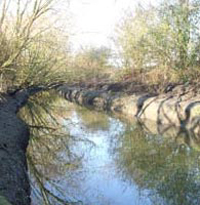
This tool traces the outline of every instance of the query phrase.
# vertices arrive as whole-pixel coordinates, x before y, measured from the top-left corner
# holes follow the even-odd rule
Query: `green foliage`
[[[38,0],[30,1],[26,0],[10,1],[10,4],[8,1],[4,0],[1,7],[0,41],[0,84],[1,92],[6,92],[11,89],[12,90],[19,88],[24,88],[35,85],[47,85],[54,82],[58,82],[66,80],[64,72],[67,63],[68,53],[66,52],[67,38],[65,38],[63,33],[58,31],[52,22],[48,17],[51,15],[51,10],[53,7],[53,0]]]
[[[70,72],[71,79],[78,81],[87,81],[91,79],[103,78],[107,76],[110,68],[109,61],[111,54],[111,50],[105,47],[96,48],[92,47],[93,48],[88,48],[84,49],[76,54],[74,58],[71,62],[71,69],[67,71]]]
[[[141,69],[146,71],[159,68],[161,73],[163,69],[173,69],[177,71],[196,68],[199,64],[200,52],[199,48],[200,42],[200,28],[199,26],[200,20],[199,16],[200,12],[199,1],[181,1],[177,0],[173,1],[167,1],[163,0],[157,7],[152,7],[144,8],[140,6],[135,10],[134,14],[128,14],[121,25],[119,25],[117,32],[117,38],[116,42],[119,47],[121,55],[124,60],[124,67],[131,69]]]

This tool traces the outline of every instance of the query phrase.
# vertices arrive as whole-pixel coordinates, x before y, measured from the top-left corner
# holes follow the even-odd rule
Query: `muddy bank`
[[[21,205],[30,204],[30,189],[29,182],[27,174],[27,169],[26,156],[25,154],[28,143],[29,136],[29,132],[28,128],[25,123],[18,118],[12,113],[7,110],[0,110],[0,131],[1,129],[0,136],[0,159],[1,163],[0,170],[0,195],[5,197],[11,204]]]
[[[45,89],[42,87],[29,87],[31,88],[21,90],[17,90],[14,92],[6,94],[0,94],[0,159],[1,163],[0,170],[0,205],[2,201],[2,203],[6,204],[5,200],[6,201],[13,205],[27,205],[31,204],[30,193],[30,185],[28,177],[27,170],[26,150],[28,145],[30,133],[29,132],[29,128],[27,124],[19,118],[17,114],[22,107],[26,104],[30,96]]]
[[[132,82],[134,83],[126,83],[102,84],[94,86],[90,85],[72,86],[63,85],[58,88],[59,93],[67,99],[68,101],[73,102],[91,109],[108,111],[146,120],[151,120],[155,121],[158,125],[167,124],[178,126],[197,132],[199,131],[200,117],[200,93],[198,93],[198,88],[190,85],[169,84],[164,88],[162,93],[157,93],[156,88],[139,84]]]
[[[30,204],[30,187],[27,173],[26,150],[28,145],[29,135],[29,130],[27,125],[20,119],[16,115],[18,108],[20,105],[18,100],[8,96],[3,95],[5,96],[1,96],[0,107],[0,159],[1,163],[0,170],[0,196],[4,197],[4,201],[7,200],[10,204],[19,205],[26,205]]]

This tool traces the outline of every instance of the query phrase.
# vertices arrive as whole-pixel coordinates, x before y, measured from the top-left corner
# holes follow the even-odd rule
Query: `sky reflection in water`
[[[174,128],[161,135],[153,133],[142,124],[138,123],[131,124],[125,123],[101,113],[92,112],[82,108],[75,108],[71,113],[70,120],[66,120],[64,124],[66,128],[72,136],[79,138],[86,138],[91,143],[79,142],[71,145],[73,152],[82,157],[80,167],[76,169],[68,170],[61,176],[57,175],[54,179],[62,190],[67,190],[68,194],[88,205],[122,205],[175,204],[200,204],[200,170],[199,172],[200,156],[199,147],[197,139],[186,139],[188,135],[177,136],[173,133],[177,133]],[[59,153],[64,156],[64,153]]]

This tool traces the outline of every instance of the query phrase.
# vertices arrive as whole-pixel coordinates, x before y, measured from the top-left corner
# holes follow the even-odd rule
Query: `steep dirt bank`
[[[26,123],[21,120],[17,115],[19,111],[27,102],[30,96],[49,88],[45,88],[41,86],[42,87],[31,87],[27,89],[18,90],[9,94],[0,94],[0,159],[1,163],[0,170],[0,203],[6,200],[13,205],[27,205],[31,204],[30,193],[30,186],[27,171],[26,150],[28,145],[29,139],[29,128]]]
[[[58,88],[59,93],[63,96],[69,101],[85,106],[92,109],[110,111],[115,113],[119,113],[133,117],[140,118],[144,120],[149,119],[154,121],[158,124],[169,124],[192,130],[196,132],[199,131],[200,117],[200,93],[198,93],[198,87],[190,85],[173,84],[169,84],[164,87],[162,93],[159,93],[156,86],[149,86],[140,84],[133,82],[127,82],[123,83],[103,84],[92,85],[92,84],[75,85],[71,86],[63,85]]]
[[[1,163],[0,170],[0,196],[3,197],[12,204],[17,205],[26,205],[30,204],[30,187],[27,172],[26,154],[26,149],[28,144],[29,136],[29,131],[28,127],[22,120],[17,117],[16,112],[18,108],[18,101],[13,98],[6,96],[2,96],[0,106],[0,159]]]

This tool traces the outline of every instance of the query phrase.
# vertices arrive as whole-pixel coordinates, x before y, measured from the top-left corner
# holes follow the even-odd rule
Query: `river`
[[[70,201],[73,204],[96,205],[151,205],[158,204],[162,205],[167,204],[183,205],[200,204],[200,141],[198,135],[192,134],[185,131],[180,131],[174,127],[165,127],[160,130],[152,121],[146,124],[134,120],[130,124],[130,120],[120,120],[115,117],[89,110],[70,104],[66,104],[66,110],[62,112],[63,119],[61,120],[65,134],[60,138],[50,137],[42,138],[31,144],[29,149],[31,154],[38,153],[34,155],[34,160],[29,165],[32,189],[32,205],[45,204],[45,200],[53,204],[62,204],[62,200]],[[46,195],[50,195],[49,199],[45,199]]]

